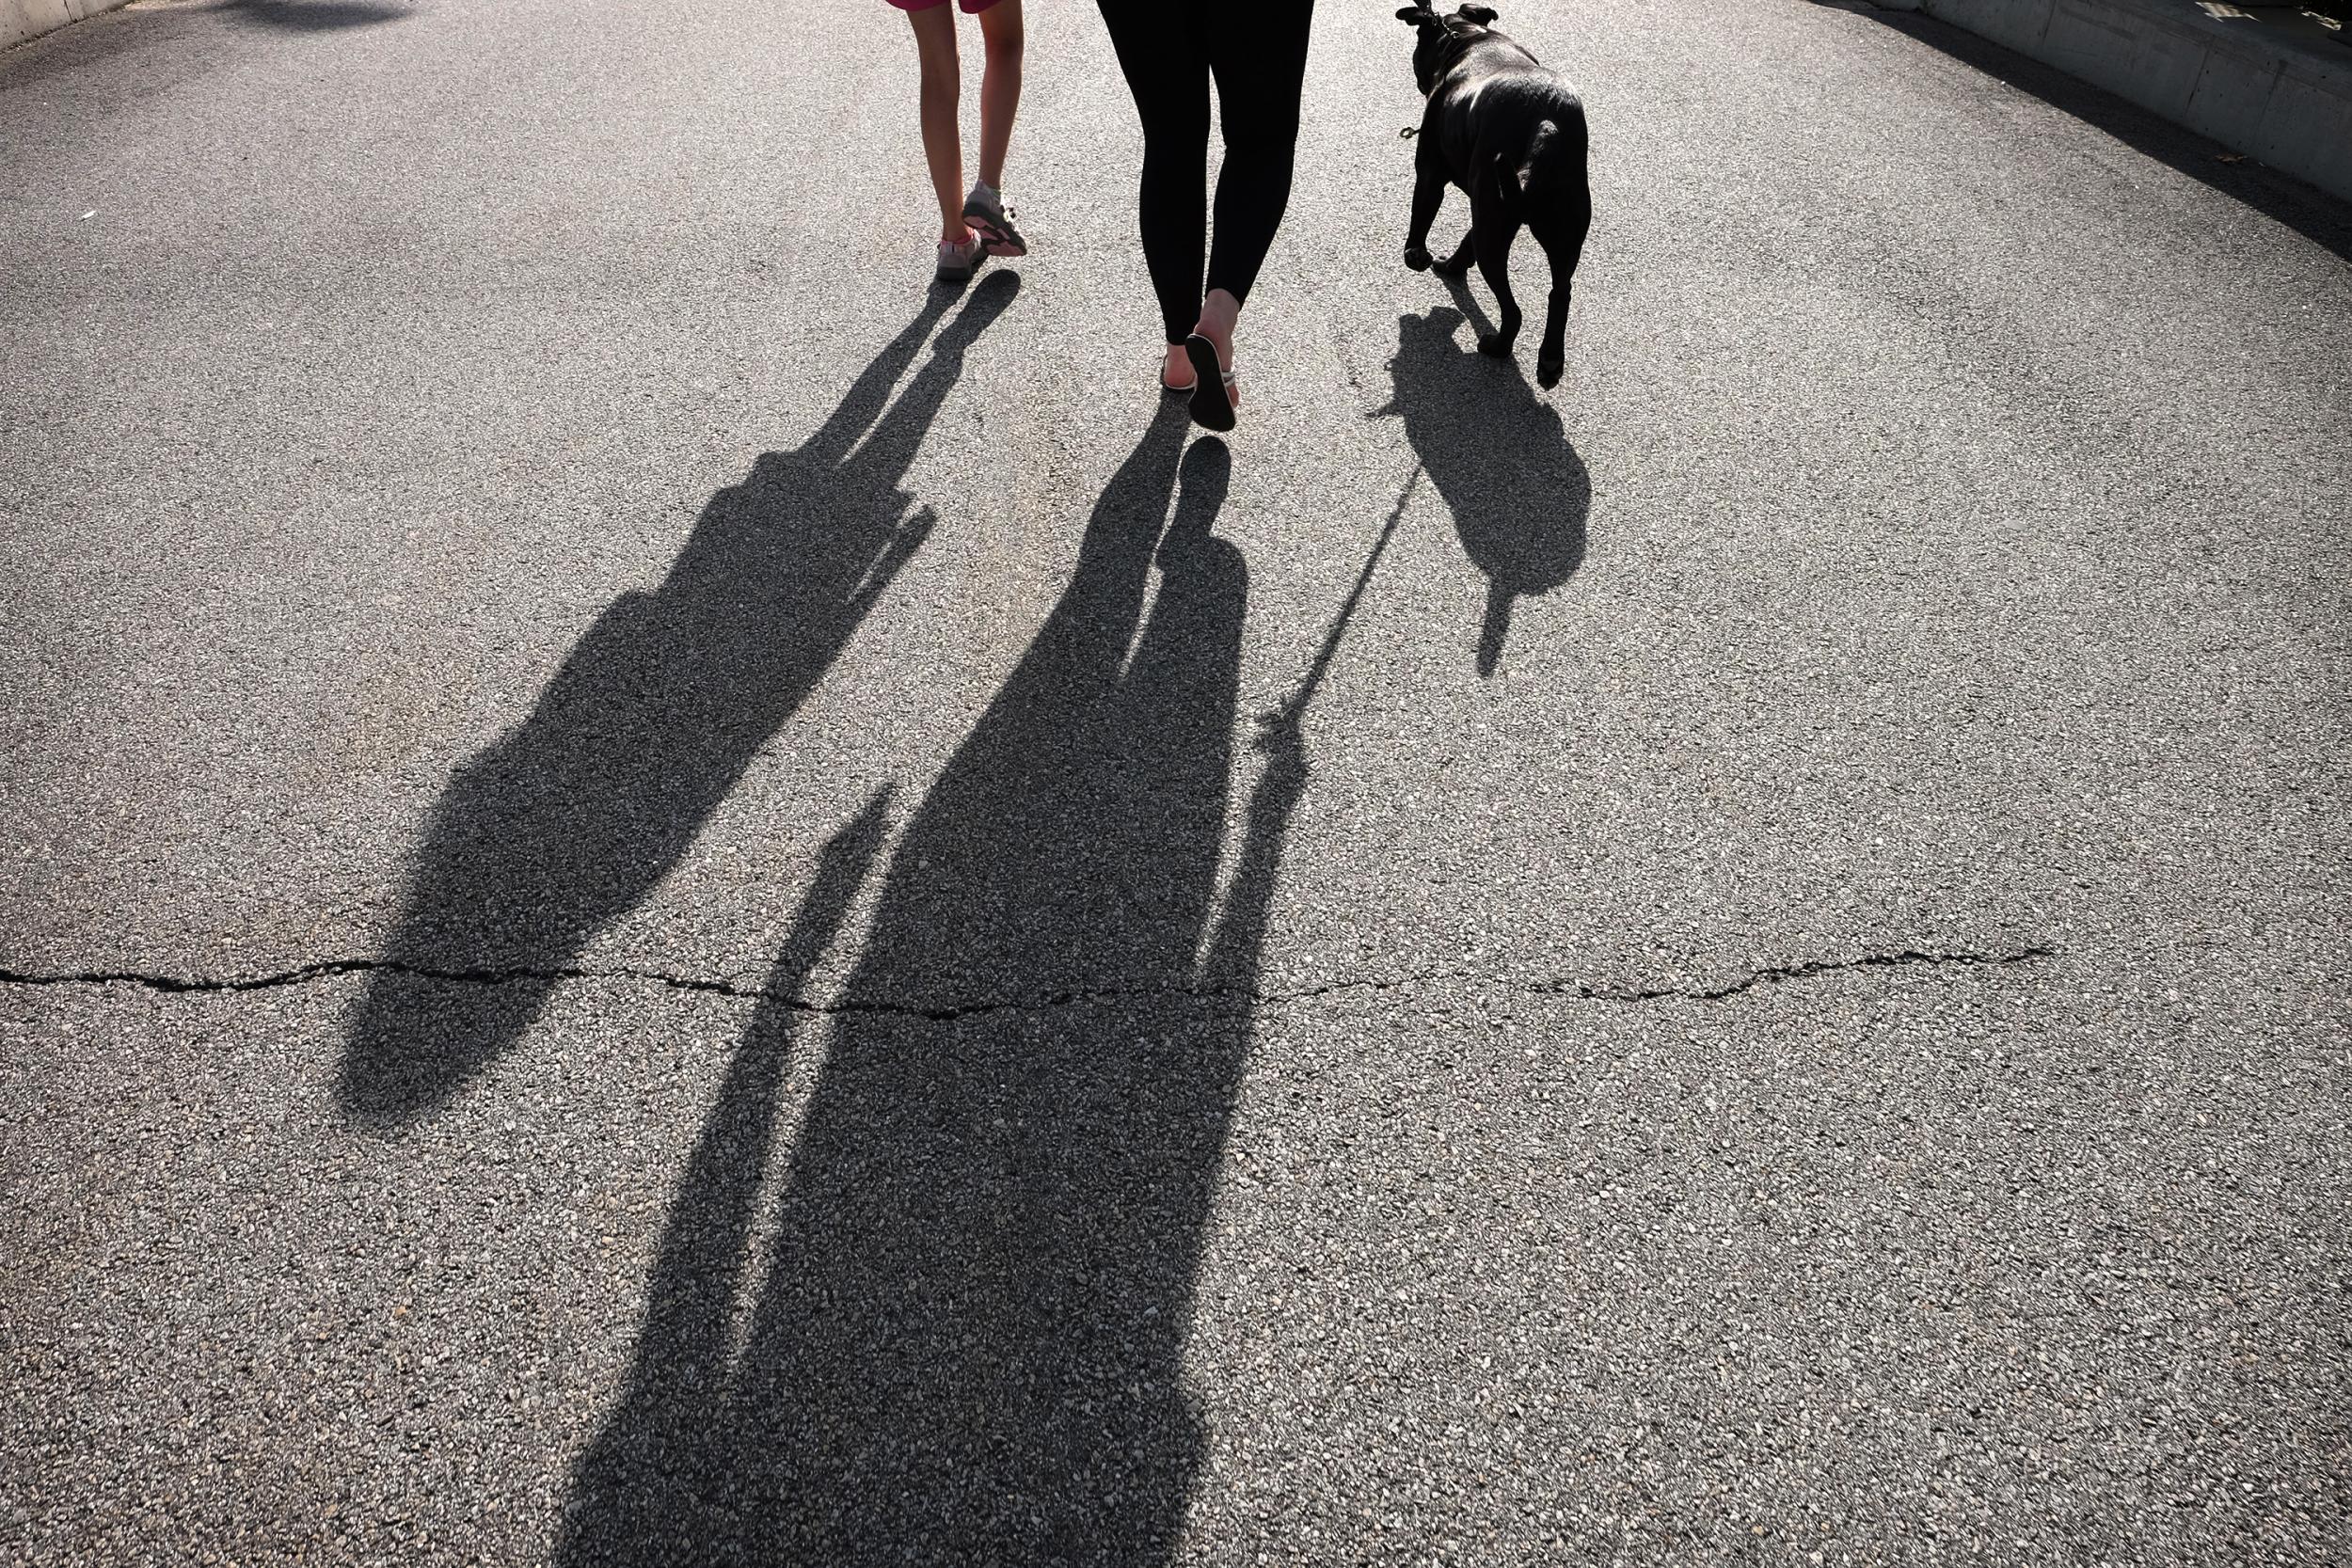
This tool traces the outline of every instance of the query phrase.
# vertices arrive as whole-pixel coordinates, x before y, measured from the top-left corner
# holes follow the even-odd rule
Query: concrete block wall
[[[2352,200],[2352,48],[2304,39],[2254,19],[2216,17],[2189,0],[1917,0],[1902,6],[1919,10],[2078,77],[2341,198]]]
[[[112,9],[125,4],[128,0],[0,0],[0,48],[10,46],[93,14]]]

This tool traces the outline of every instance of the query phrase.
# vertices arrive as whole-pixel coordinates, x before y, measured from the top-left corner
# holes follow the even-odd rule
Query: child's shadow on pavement
[[[638,906],[669,873],[760,750],[777,736],[855,636],[866,616],[930,533],[935,516],[901,482],[961,371],[963,352],[1018,294],[1018,274],[994,273],[962,299],[941,289],[866,368],[821,426],[797,451],[762,454],[743,480],[713,496],[660,587],[617,597],[573,648],[521,721],[454,769],[418,847],[400,912],[354,1015],[336,1086],[342,1108],[358,1123],[396,1132],[435,1112],[516,1044],[598,932]]]

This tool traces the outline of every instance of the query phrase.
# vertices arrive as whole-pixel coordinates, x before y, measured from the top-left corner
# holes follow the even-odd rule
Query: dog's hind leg
[[[1519,218],[1499,187],[1500,172],[1492,169],[1481,176],[1472,196],[1472,241],[1480,272],[1496,302],[1498,312],[1497,329],[1480,338],[1479,352],[1496,357],[1508,357],[1523,318],[1511,291],[1508,277],[1509,251],[1520,226]]]
[[[1555,210],[1529,225],[1549,262],[1551,280],[1546,325],[1538,349],[1537,382],[1548,388],[1559,381],[1565,370],[1565,331],[1571,299],[1572,280],[1589,228],[1591,214],[1589,193],[1580,190],[1565,210]]]

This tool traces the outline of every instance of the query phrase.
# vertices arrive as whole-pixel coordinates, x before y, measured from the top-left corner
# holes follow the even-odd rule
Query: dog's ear
[[[1464,21],[1480,25],[1489,24],[1498,20],[1499,13],[1486,6],[1466,4],[1459,7],[1455,14]]]
[[[1441,19],[1426,5],[1406,6],[1394,12],[1398,19],[1421,27],[1438,26]]]

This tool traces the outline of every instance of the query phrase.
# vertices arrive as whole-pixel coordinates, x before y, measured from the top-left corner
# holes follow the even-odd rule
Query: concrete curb
[[[0,0],[0,49],[17,44],[88,16],[113,9],[126,4],[128,0]]]
[[[2338,197],[2352,199],[2352,49],[2305,39],[2240,13],[2230,4],[2216,5],[2219,17],[2191,0],[1874,0],[1884,8],[1919,11],[2075,76]]]

